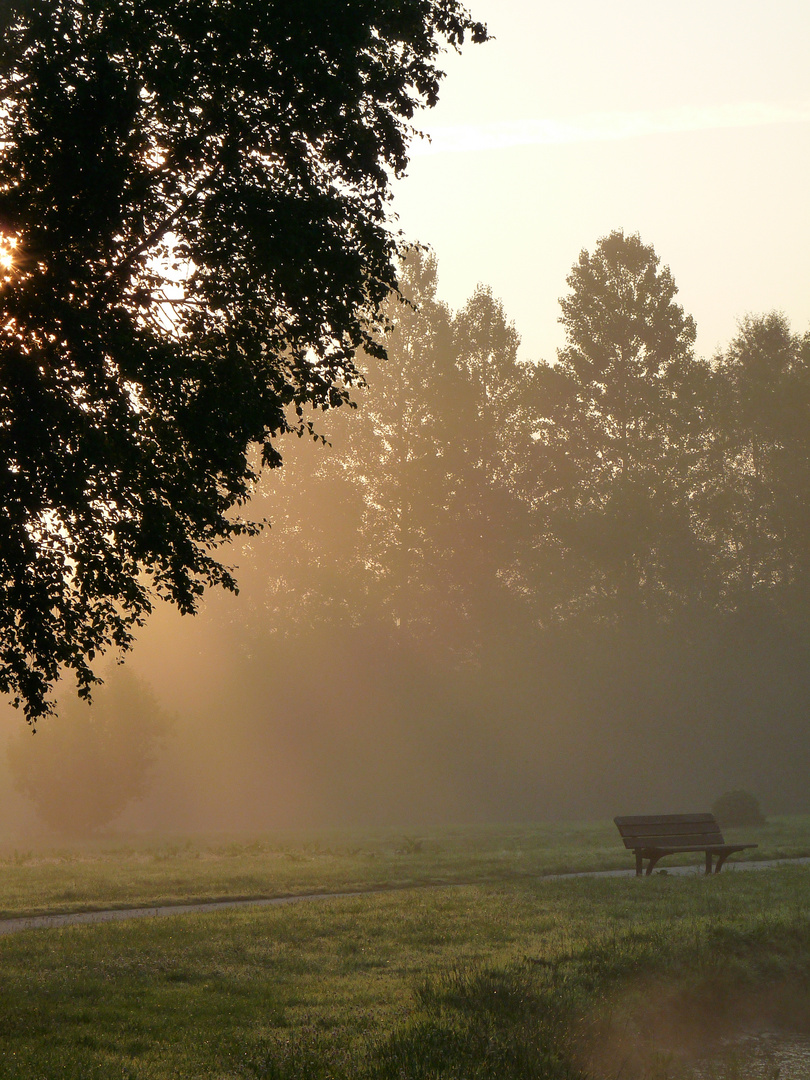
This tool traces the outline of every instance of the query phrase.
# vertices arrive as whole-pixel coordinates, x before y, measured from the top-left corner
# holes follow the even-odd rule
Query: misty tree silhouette
[[[568,309],[576,333],[556,365],[517,363],[517,335],[499,303],[481,286],[461,311],[453,312],[437,297],[435,259],[414,251],[400,276],[416,307],[391,302],[390,364],[359,360],[368,378],[355,416],[330,415],[330,447],[302,441],[275,474],[263,508],[274,523],[273,535],[249,541],[251,611],[241,605],[229,628],[235,693],[260,793],[279,738],[324,804],[374,821],[384,807],[399,821],[412,813],[459,817],[614,814],[617,803],[656,807],[708,804],[725,787],[750,786],[768,800],[768,809],[806,809],[810,691],[810,606],[805,568],[809,550],[810,337],[794,335],[778,315],[746,320],[727,351],[710,363],[693,356],[691,321],[677,303],[672,276],[639,238],[616,234],[577,262]],[[700,736],[700,760],[682,754]]]
[[[308,447],[289,457],[265,505],[275,530],[273,569],[263,567],[253,585],[270,606],[256,616],[282,626],[296,620],[378,621],[398,636],[432,641],[442,655],[470,655],[487,635],[487,622],[505,610],[508,580],[522,536],[524,545],[531,540],[528,508],[508,483],[515,457],[530,437],[530,416],[523,404],[531,374],[517,361],[518,335],[491,291],[480,286],[463,309],[453,314],[437,297],[436,259],[415,248],[400,266],[400,287],[409,304],[392,295],[384,312],[393,326],[386,338],[388,363],[368,354],[358,359],[367,385],[358,396],[358,415],[331,417],[328,448]]]
[[[555,567],[559,588],[550,598],[564,612],[593,606],[618,610],[625,604],[668,610],[674,597],[700,581],[700,549],[691,521],[692,470],[701,450],[703,435],[698,392],[708,378],[707,368],[692,356],[696,325],[675,301],[677,290],[670,271],[638,236],[617,231],[601,239],[592,254],[583,251],[567,279],[571,292],[560,301],[568,345],[559,351],[557,364],[538,367],[536,394],[538,417],[536,452],[538,530],[547,538],[546,568]]]
[[[713,540],[728,607],[747,603],[755,597],[778,596],[781,607],[787,602],[796,612],[810,592],[810,542],[808,511],[810,504],[810,335],[795,335],[782,314],[743,318],[737,335],[716,361],[714,432],[705,498],[705,528]]]
[[[59,695],[59,722],[49,724],[32,740],[23,729],[8,744],[8,759],[15,786],[32,801],[40,819],[51,831],[73,837],[84,837],[116,820],[129,804],[147,794],[158,758],[174,723],[144,680],[120,668],[113,672],[94,696],[92,707],[73,695]]]

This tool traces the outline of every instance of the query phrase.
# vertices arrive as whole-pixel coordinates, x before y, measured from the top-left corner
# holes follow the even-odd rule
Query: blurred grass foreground
[[[244,1080],[667,1080],[766,1076],[761,1061],[739,1056],[739,1036],[784,1031],[795,1041],[810,1033],[810,869],[800,865],[718,876],[656,874],[649,878],[547,878],[553,872],[630,866],[612,823],[596,824],[438,830],[434,832],[251,839],[117,842],[68,851],[6,852],[0,876],[5,915],[245,894],[398,886],[397,891],[320,900],[316,903],[176,915],[166,918],[26,931],[4,937],[0,1008],[0,1077],[93,1078]],[[748,831],[759,858],[807,854],[808,819],[785,818]]]

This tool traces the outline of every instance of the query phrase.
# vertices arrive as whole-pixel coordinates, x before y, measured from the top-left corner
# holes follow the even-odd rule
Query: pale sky
[[[440,296],[460,307],[480,280],[493,287],[522,336],[524,358],[552,359],[562,340],[557,299],[566,292],[565,277],[580,252],[617,227],[639,234],[672,269],[684,308],[698,320],[698,352],[709,356],[732,337],[741,316],[776,309],[786,312],[796,330],[810,330],[810,0],[684,0],[674,5],[655,0],[567,0],[564,4],[530,0],[467,0],[473,14],[487,23],[496,40],[448,58],[440,104],[416,120],[433,140],[415,144],[408,178],[397,183],[394,205],[406,236],[431,244],[439,259]]]

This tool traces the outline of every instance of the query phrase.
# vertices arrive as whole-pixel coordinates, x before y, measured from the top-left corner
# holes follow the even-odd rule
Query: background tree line
[[[724,787],[748,786],[779,806],[803,806],[810,661],[808,620],[810,336],[795,334],[780,313],[745,317],[729,347],[709,360],[694,355],[695,324],[677,303],[673,275],[638,236],[614,232],[577,259],[561,307],[567,342],[553,364],[518,361],[519,337],[499,302],[482,285],[457,313],[436,299],[436,259],[413,250],[401,275],[410,306],[391,299],[387,364],[366,356],[358,413],[334,416],[328,448],[303,443],[266,498],[273,529],[243,579],[253,609],[234,630],[246,688],[254,684],[259,657],[267,692],[292,672],[303,712],[314,719],[310,743],[330,747],[329,718],[350,707],[358,766],[339,782],[372,808],[377,789],[361,767],[377,738],[380,787],[390,796],[396,770],[382,762],[389,747],[416,790],[441,786],[444,802],[534,815],[567,805],[571,812],[607,812],[621,805],[709,804]]]
[[[451,611],[463,636],[480,641],[483,622],[512,617],[518,603],[537,627],[638,621],[665,622],[686,617],[774,615],[800,620],[808,582],[810,335],[794,334],[782,315],[746,316],[728,349],[708,360],[694,356],[695,323],[676,302],[673,277],[641,239],[616,232],[600,241],[592,255],[584,251],[567,280],[571,291],[561,302],[568,343],[553,364],[518,362],[519,335],[490,291],[482,286],[456,314],[436,299],[435,258],[415,250],[403,269],[403,290],[414,306],[391,300],[387,363],[366,356],[359,414],[336,415],[329,432],[330,450],[311,443],[286,467],[269,500],[283,573],[267,580],[272,605],[294,595],[293,619],[331,613],[356,621],[372,608],[398,629],[434,632]]]
[[[437,264],[431,253],[414,249],[400,271],[407,302],[389,300],[388,362],[367,354],[357,360],[367,385],[353,392],[358,408],[329,413],[328,444],[303,437],[253,499],[272,527],[239,551],[240,600],[211,600],[194,626],[206,660],[172,662],[172,684],[198,683],[196,713],[177,722],[157,769],[161,828],[182,808],[182,821],[203,827],[253,827],[267,823],[404,822],[595,814],[709,806],[724,789],[747,788],[759,794],[766,811],[806,809],[810,651],[808,618],[810,337],[794,334],[780,314],[744,318],[730,346],[709,360],[694,355],[695,324],[679,305],[671,273],[638,237],[615,232],[578,257],[561,310],[568,341],[553,364],[518,360],[519,337],[499,301],[482,285],[458,312],[437,299]],[[18,783],[29,759],[16,750]]]

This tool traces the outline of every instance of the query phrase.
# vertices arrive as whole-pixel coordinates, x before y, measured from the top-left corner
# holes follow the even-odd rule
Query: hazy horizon
[[[522,0],[483,0],[471,7],[488,25],[495,40],[450,57],[438,106],[415,117],[414,126],[432,135],[433,144],[416,142],[408,177],[396,186],[394,205],[406,236],[432,245],[439,258],[441,295],[454,307],[461,305],[479,281],[491,285],[521,329],[523,358],[552,360],[563,339],[556,302],[565,291],[565,276],[581,248],[591,249],[599,237],[617,228],[639,233],[673,269],[683,305],[697,320],[699,354],[710,356],[734,335],[738,321],[748,314],[780,309],[800,332],[810,327],[810,208],[805,190],[810,161],[810,86],[804,52],[810,29],[810,10],[802,0],[785,0],[766,6],[753,2],[686,3],[675,8],[629,0],[606,6],[591,0],[580,0],[552,9]]]
[[[431,246],[437,258],[423,326],[383,372],[374,372],[360,409],[317,418],[330,447],[283,439],[284,469],[266,477],[248,513],[274,522],[262,537],[222,555],[238,564],[241,597],[211,594],[194,620],[158,605],[125,663],[146,680],[176,725],[159,754],[151,793],[125,810],[121,823],[171,831],[549,819],[706,808],[727,789],[749,788],[770,812],[810,810],[804,777],[810,764],[804,628],[804,428],[789,379],[768,431],[774,458],[760,477],[775,519],[760,530],[748,435],[758,415],[686,417],[677,506],[688,540],[673,527],[638,574],[649,611],[660,599],[649,585],[658,572],[669,603],[656,625],[670,628],[656,641],[628,617],[626,637],[592,633],[581,646],[591,668],[580,672],[575,643],[537,628],[566,602],[575,613],[615,586],[609,548],[552,528],[537,506],[566,487],[550,464],[533,455],[546,403],[515,359],[551,362],[565,339],[559,301],[576,258],[617,229],[652,246],[679,286],[676,301],[697,323],[697,358],[728,349],[746,315],[783,311],[795,337],[810,329],[810,75],[805,55],[810,19],[806,0],[690,2],[673,8],[626,0],[608,6],[587,0],[550,8],[521,0],[476,0],[471,13],[489,24],[494,40],[449,56],[439,106],[413,120],[433,141],[415,141],[408,177],[395,183],[393,207],[406,238]],[[0,836],[26,833],[34,810],[14,788],[4,749],[26,725],[22,715],[4,706],[0,748]],[[590,502],[608,507],[618,536],[627,494],[601,477]],[[660,455],[645,463],[639,486],[656,514],[662,503]],[[566,497],[575,505],[589,459],[602,462],[604,447],[594,435]],[[715,582],[692,596],[676,571]],[[560,447],[550,438],[549,460],[570,460],[577,442]],[[768,378],[750,390],[755,403],[771,403]],[[621,607],[597,612],[593,625],[624,619]],[[729,518],[703,504],[712,485]],[[698,609],[703,602],[719,624],[714,638]],[[33,742],[44,745],[56,720],[44,720]],[[406,366],[421,349],[425,369]],[[655,452],[672,449],[669,428]]]

